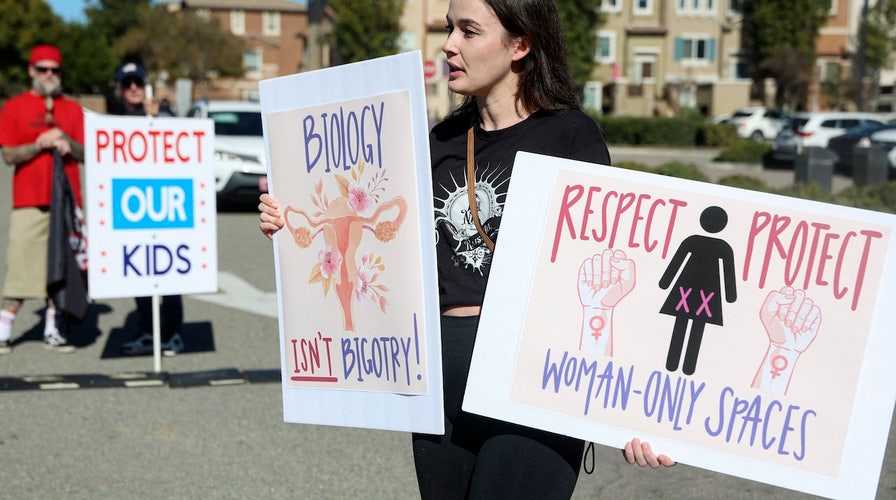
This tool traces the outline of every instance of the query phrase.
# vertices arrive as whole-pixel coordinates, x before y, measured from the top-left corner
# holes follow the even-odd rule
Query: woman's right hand
[[[258,207],[260,214],[260,218],[259,227],[262,232],[268,239],[272,240],[273,234],[284,227],[285,223],[282,214],[279,209],[279,205],[276,199],[267,193],[263,193],[260,197],[260,202]]]

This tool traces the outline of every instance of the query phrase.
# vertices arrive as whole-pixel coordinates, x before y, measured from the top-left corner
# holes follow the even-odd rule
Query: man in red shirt
[[[15,169],[13,177],[13,209],[10,216],[6,277],[0,309],[0,354],[10,352],[10,338],[13,321],[24,300],[30,298],[46,298],[44,338],[47,348],[59,352],[72,352],[74,349],[58,326],[61,314],[46,293],[49,216],[54,160],[52,151],[57,150],[65,159],[65,171],[74,192],[76,204],[81,205],[79,162],[84,158],[84,128],[83,111],[79,104],[62,96],[61,87],[62,58],[58,49],[51,45],[37,45],[31,50],[28,73],[32,80],[31,89],[7,101],[0,112],[0,148],[4,162]]]

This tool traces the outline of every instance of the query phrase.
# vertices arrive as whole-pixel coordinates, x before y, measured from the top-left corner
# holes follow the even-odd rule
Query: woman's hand
[[[283,228],[285,224],[282,214],[279,209],[279,205],[276,199],[267,193],[263,193],[260,197],[260,202],[258,206],[260,217],[259,227],[261,231],[268,239],[272,240],[273,234]]]
[[[656,455],[652,450],[651,446],[646,442],[641,442],[639,438],[635,438],[625,445],[624,454],[626,461],[631,464],[636,464],[641,467],[649,466],[654,469],[658,469],[660,466],[669,467],[677,464],[666,455]]]

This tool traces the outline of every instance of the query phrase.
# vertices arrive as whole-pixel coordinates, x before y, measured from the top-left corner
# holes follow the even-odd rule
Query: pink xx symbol
[[[709,306],[709,302],[714,295],[714,292],[710,292],[708,296],[704,294],[703,290],[700,290],[700,292],[702,303],[698,309],[695,315],[699,316],[702,310],[706,309],[706,315],[711,318],[712,314]]]
[[[682,308],[687,312],[690,312],[687,304],[687,298],[693,289],[689,288],[686,292],[683,287],[679,287],[680,297],[681,297],[679,302],[675,309],[677,311]]]

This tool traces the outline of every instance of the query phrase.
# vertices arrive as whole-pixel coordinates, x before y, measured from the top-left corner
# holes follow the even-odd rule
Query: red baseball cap
[[[39,61],[46,60],[53,61],[60,65],[62,64],[62,59],[61,54],[57,47],[50,45],[36,45],[31,52],[29,62],[32,65]]]

